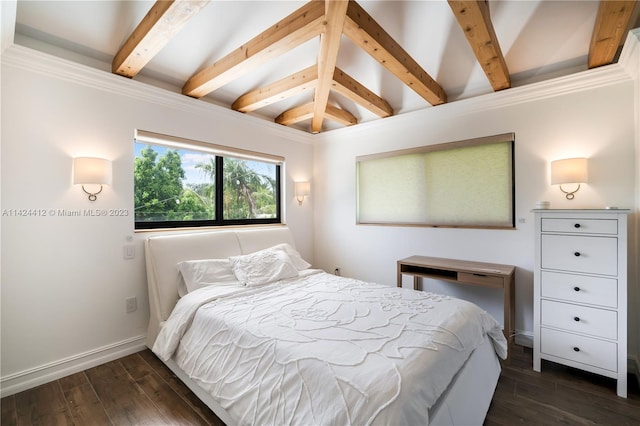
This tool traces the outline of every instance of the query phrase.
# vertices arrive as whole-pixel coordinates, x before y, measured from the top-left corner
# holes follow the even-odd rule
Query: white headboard
[[[168,318],[179,297],[177,288],[178,274],[177,263],[186,260],[221,258],[250,253],[282,243],[288,243],[294,246],[293,236],[287,227],[281,227],[255,228],[236,230],[225,230],[150,237],[145,242],[145,253],[150,310],[150,319],[147,337],[147,346],[152,347],[160,328],[162,322]]]

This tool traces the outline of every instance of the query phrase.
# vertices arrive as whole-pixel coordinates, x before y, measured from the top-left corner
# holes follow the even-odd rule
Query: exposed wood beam
[[[612,63],[617,51],[625,36],[635,7],[637,7],[638,2],[634,0],[622,1],[605,1],[601,0],[599,6],[593,33],[590,45],[588,61],[588,67],[592,68]]]
[[[336,68],[333,77],[333,90],[367,109],[380,117],[387,117],[393,115],[393,110],[390,105],[386,101],[370,91],[364,86],[338,68]]]
[[[232,109],[242,112],[250,112],[267,106],[316,87],[318,79],[317,73],[318,69],[315,65],[306,69],[261,88],[246,93],[239,97],[232,105]],[[373,93],[354,79],[336,67],[334,73],[331,89],[352,101],[362,106],[380,117],[387,117],[393,115],[393,110],[386,101]]]
[[[185,84],[182,90],[183,94],[199,98],[219,88],[249,71],[311,39],[320,34],[323,29],[324,9],[324,2],[318,1],[311,1],[260,34],[233,52],[191,77]]]
[[[314,106],[313,102],[292,108],[284,112],[277,117],[276,116],[275,122],[279,124],[285,125],[289,125],[312,118],[314,113]]]
[[[239,97],[232,105],[232,109],[242,112],[250,112],[267,106],[271,104],[296,95],[306,90],[311,89],[316,87],[318,79],[318,69],[317,64],[298,72],[292,75],[261,88],[246,93]]]
[[[490,16],[489,6],[487,0],[473,0],[457,1],[449,0],[448,2],[474,53],[479,63],[483,69],[494,91],[502,90],[510,87],[510,78],[506,63],[497,38]]]
[[[446,93],[410,55],[397,43],[393,39],[363,8],[354,1],[350,1],[347,12],[347,17],[344,27],[344,34],[350,38],[356,45],[363,49],[433,106],[447,102]]]
[[[306,104],[289,109],[278,116],[275,120],[276,123],[288,126],[308,119],[312,119],[314,115],[314,102]],[[333,120],[347,126],[357,124],[357,118],[347,111],[338,108],[328,104],[324,114],[326,118]]]
[[[209,0],[195,1],[176,0],[166,1],[158,0],[152,7],[135,29],[114,57],[112,64],[112,72],[121,75],[132,78],[182,29],[187,22],[209,3]]]
[[[311,133],[317,133],[321,131],[324,115],[326,111],[339,49],[349,0],[331,0],[325,2],[325,29],[321,36],[318,57],[318,82],[315,90],[314,105],[314,115],[312,119],[311,128]]]
[[[337,122],[347,126],[357,124],[357,118],[347,111],[333,106],[328,104],[325,113],[326,118],[330,119]]]

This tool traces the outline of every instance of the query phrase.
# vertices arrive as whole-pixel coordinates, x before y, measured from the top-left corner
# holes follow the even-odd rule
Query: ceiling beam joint
[[[314,104],[314,115],[312,120],[311,129],[311,133],[317,133],[321,131],[323,119],[326,112],[330,92],[344,25],[349,0],[330,0],[325,2],[325,13],[324,30],[320,37],[320,44],[317,63],[318,69],[318,82],[315,89]]]

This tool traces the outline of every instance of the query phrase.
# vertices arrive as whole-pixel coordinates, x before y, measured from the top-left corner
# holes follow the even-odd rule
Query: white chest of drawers
[[[541,359],[547,360],[617,379],[617,395],[627,397],[627,210],[535,210],[534,321],[534,371],[541,371]]]

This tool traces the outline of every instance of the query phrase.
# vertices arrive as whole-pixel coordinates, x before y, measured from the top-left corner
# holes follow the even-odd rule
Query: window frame
[[[362,225],[427,227],[483,229],[515,229],[516,212],[515,197],[515,132],[496,135],[424,146],[380,153],[358,156],[356,158],[356,225]],[[508,143],[510,152],[508,163],[509,181],[509,224],[482,224],[474,223],[470,224],[460,223],[414,222],[404,222],[400,220],[361,220],[361,212],[360,163],[368,161],[418,154],[427,154],[433,152],[451,150],[470,147],[476,147],[484,145],[498,144],[499,143]]]
[[[134,212],[134,231],[140,231],[189,228],[260,225],[271,224],[282,224],[282,175],[284,168],[284,157],[202,142],[179,137],[164,135],[137,129],[133,143],[138,143],[164,147],[177,150],[187,150],[197,152],[203,152],[214,155],[216,171],[215,176],[215,219],[203,219],[183,221],[172,220],[160,221],[136,221]],[[236,219],[224,219],[224,204],[223,200],[224,192],[223,170],[225,158],[230,158],[275,164],[275,193],[276,213],[274,218]]]

